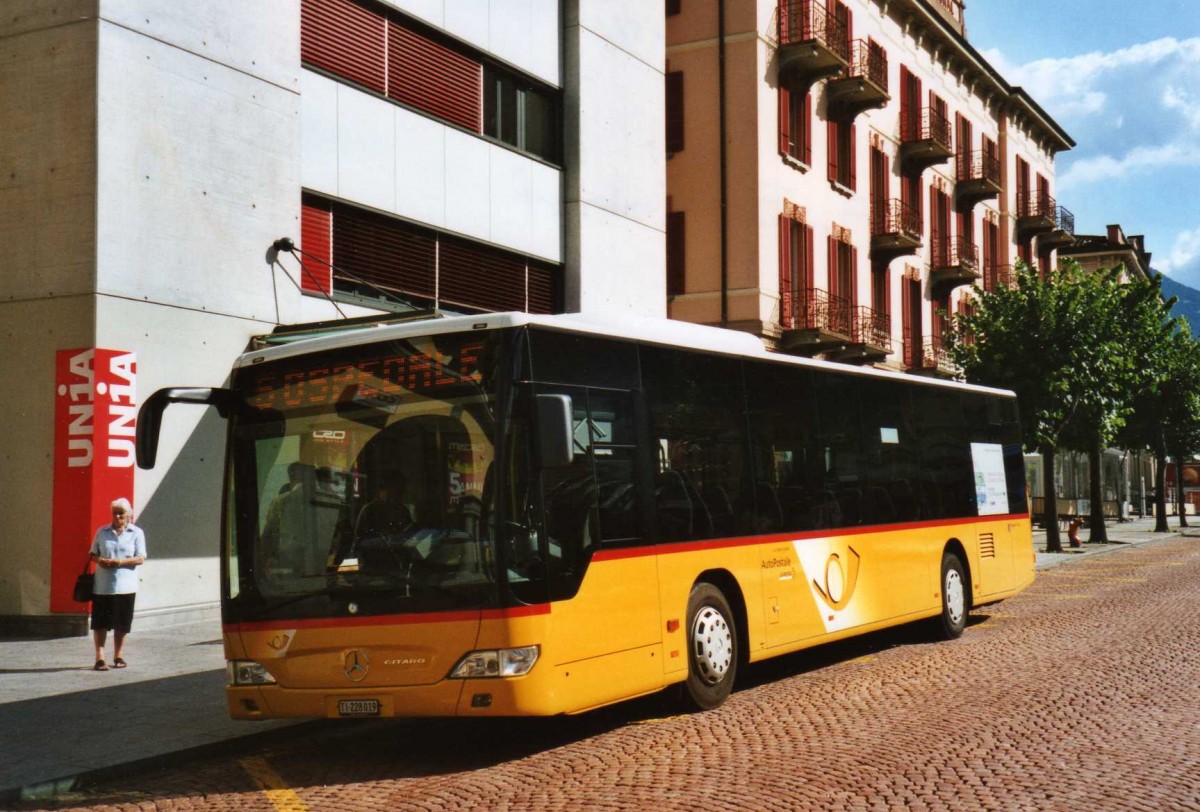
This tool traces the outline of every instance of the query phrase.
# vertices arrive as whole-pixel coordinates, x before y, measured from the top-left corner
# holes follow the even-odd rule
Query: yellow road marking
[[[264,757],[248,757],[239,760],[239,764],[258,786],[278,812],[309,812],[309,808],[270,766]]]

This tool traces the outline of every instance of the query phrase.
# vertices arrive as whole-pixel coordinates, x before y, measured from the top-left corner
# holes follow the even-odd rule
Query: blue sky
[[[1056,199],[1075,214],[1077,234],[1102,234],[1108,223],[1119,223],[1127,234],[1144,234],[1154,267],[1177,281],[1200,289],[1200,0],[967,0],[965,16],[969,40],[1011,84],[1023,86],[1074,139],[1078,146],[1056,158]]]

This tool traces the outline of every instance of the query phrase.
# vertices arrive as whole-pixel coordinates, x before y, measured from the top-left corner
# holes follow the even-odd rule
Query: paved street
[[[304,725],[266,745],[231,744],[228,752],[189,759],[167,768],[118,774],[55,808],[166,810],[479,809],[706,809],[1197,810],[1200,798],[1200,538],[1183,537],[1114,551],[1041,571],[1034,587],[1015,599],[978,611],[962,640],[932,644],[919,629],[882,633],[752,667],[728,704],[711,713],[678,716],[657,697],[577,718],[492,723],[385,721]],[[95,746],[120,747],[120,731]]]

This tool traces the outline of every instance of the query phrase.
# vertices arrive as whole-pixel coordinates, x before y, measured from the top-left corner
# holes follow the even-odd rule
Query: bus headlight
[[[539,645],[507,649],[474,651],[464,656],[451,672],[450,677],[458,679],[512,677],[526,675],[532,668],[539,657]]]
[[[228,684],[232,686],[274,684],[276,681],[260,662],[248,660],[233,660],[227,662],[227,672]]]

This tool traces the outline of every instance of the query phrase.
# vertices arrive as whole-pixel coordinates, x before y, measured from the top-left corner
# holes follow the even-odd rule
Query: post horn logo
[[[370,666],[370,661],[366,652],[358,649],[352,649],[345,654],[343,663],[345,676],[352,682],[361,682],[366,676]]]
[[[827,605],[835,611],[841,610],[850,602],[856,586],[861,556],[851,547],[847,547],[848,553],[844,563],[839,553],[831,553],[826,562],[824,574],[824,585],[814,579],[812,584]]]

